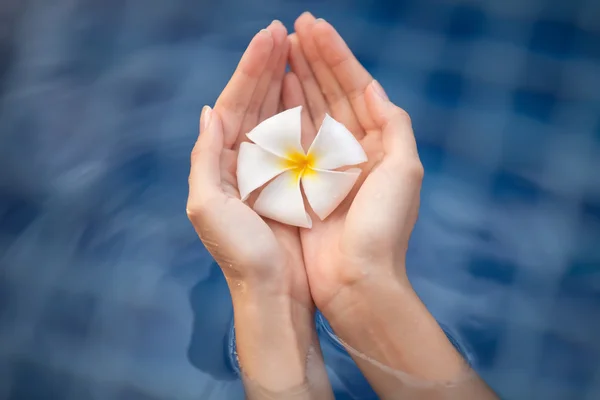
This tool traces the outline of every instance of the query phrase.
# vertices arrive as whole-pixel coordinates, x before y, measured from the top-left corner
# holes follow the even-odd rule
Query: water
[[[251,34],[278,17],[290,28],[294,18],[307,8],[333,23],[392,98],[411,113],[426,174],[421,211],[408,256],[411,281],[432,312],[473,359],[474,367],[506,399],[596,399],[600,397],[600,190],[600,4],[594,0],[562,1],[299,1],[110,0],[102,2],[83,0],[4,0],[0,6],[0,399],[235,399],[243,397],[230,357],[232,311],[224,280],[199,242],[185,215],[189,153],[196,135],[201,106],[212,103],[226,82]],[[329,371],[339,398],[349,398],[348,390],[366,395],[355,370],[320,324]]]

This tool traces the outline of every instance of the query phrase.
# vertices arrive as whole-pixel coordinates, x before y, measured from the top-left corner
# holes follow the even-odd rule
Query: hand
[[[306,12],[295,23],[296,33],[291,35],[290,63],[293,73],[285,77],[283,99],[285,108],[306,104],[303,122],[305,140],[311,142],[326,112],[342,123],[359,139],[368,157],[368,163],[360,166],[363,172],[354,189],[339,207],[323,222],[314,216],[312,230],[300,230],[304,257],[312,295],[317,306],[326,316],[333,301],[347,289],[369,282],[383,283],[393,281],[408,284],[405,272],[404,261],[409,237],[416,221],[419,205],[419,196],[423,170],[418,154],[409,116],[405,111],[391,103],[381,87],[357,60],[334,28],[324,20],[317,20]]]
[[[247,285],[266,287],[280,295],[288,295],[309,308],[312,303],[308,290],[302,257],[298,229],[272,221],[265,221],[240,199],[235,176],[238,149],[241,142],[248,139],[244,136],[261,121],[277,113],[280,106],[281,90],[288,49],[286,28],[280,22],[275,22],[255,36],[249,45],[231,79],[217,101],[213,111],[208,106],[203,109],[200,124],[201,133],[192,152],[189,196],[187,206],[188,216],[205,246],[221,267],[233,293],[241,291]]]
[[[419,158],[409,116],[405,111],[391,103],[382,88],[357,60],[331,24],[305,13],[295,23],[295,34],[290,35],[291,48],[289,58],[292,71],[284,78],[283,99],[286,108],[305,104],[303,119],[305,146],[311,142],[326,112],[342,123],[359,139],[368,157],[368,162],[362,166],[361,178],[345,201],[323,222],[313,215],[313,229],[300,229],[305,266],[313,299],[344,343],[364,375],[381,398],[496,398],[487,386],[471,372],[411,287],[406,274],[405,259],[409,239],[418,215],[420,191],[424,171]],[[449,381],[456,384],[452,386],[434,384]]]
[[[280,109],[281,89],[288,52],[287,31],[281,23],[273,22],[269,27],[256,35],[249,45],[231,79],[217,101],[213,110],[205,106],[200,121],[200,135],[192,152],[187,213],[201,240],[220,266],[228,283],[232,295],[239,360],[243,371],[247,392],[280,392],[302,386],[306,379],[306,361],[310,351],[317,353],[311,360],[326,378],[314,327],[314,306],[310,296],[303,260],[298,229],[272,221],[265,221],[240,200],[235,177],[238,149],[246,134],[261,121],[277,113]],[[319,386],[325,394],[320,398],[327,398],[331,390],[327,381]]]

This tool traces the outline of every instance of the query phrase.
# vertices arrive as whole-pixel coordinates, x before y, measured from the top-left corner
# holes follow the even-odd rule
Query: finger
[[[383,89],[375,79],[366,89],[365,94],[367,107],[374,122],[381,131],[384,154],[384,159],[382,163],[392,163],[403,170],[410,170],[418,175],[422,175],[422,166],[420,162],[417,150],[416,142],[409,115],[402,108],[398,107],[389,101]]]
[[[224,137],[224,146],[229,149],[235,142],[245,115],[259,80],[266,66],[273,47],[273,39],[269,30],[264,29],[255,35],[242,57],[235,71],[227,85],[217,100],[214,108],[223,119]]]
[[[221,186],[223,192],[230,197],[235,198],[240,198],[237,186],[237,158],[238,152],[231,149],[223,149],[220,162]]]
[[[355,114],[350,102],[342,89],[333,72],[321,57],[318,50],[315,42],[313,29],[316,23],[314,17],[309,13],[304,13],[296,20],[295,29],[299,37],[300,45],[313,73],[328,104],[328,107],[334,117],[344,123],[349,130],[360,140],[364,136],[364,131]]]
[[[347,218],[352,219],[357,217],[358,213],[370,216],[371,225],[390,232],[389,237],[407,241],[418,213],[419,195],[424,172],[417,151],[416,143],[409,116],[404,110],[390,102],[385,93],[377,81],[373,81],[365,91],[366,104],[372,118],[381,133],[381,138],[383,146],[383,159],[369,173],[352,202]],[[374,133],[369,133],[364,141],[376,137]],[[368,237],[370,233],[375,234],[377,232],[366,232]]]
[[[298,76],[293,72],[288,72],[285,76],[283,81],[282,98],[284,108],[287,109],[293,108],[299,106],[303,106],[301,116],[302,144],[305,150],[307,150],[313,141],[316,134],[316,130],[307,107],[305,98]]]
[[[319,85],[315,78],[311,69],[303,53],[297,34],[291,34],[288,38],[290,45],[289,60],[291,69],[295,74],[299,80],[306,99],[307,107],[313,122],[315,126],[320,126],[323,120],[325,115],[328,111],[327,104],[324,98]]]
[[[373,79],[369,73],[356,58],[345,42],[332,25],[323,20],[317,20],[313,28],[313,34],[320,56],[329,67],[333,73],[345,95],[349,100],[358,119],[364,130],[367,131],[374,128],[374,122],[367,110],[364,95],[367,87]]]
[[[207,106],[205,106],[202,113],[200,124],[200,134],[194,147],[191,154],[191,166],[189,180],[188,210],[196,209],[208,200],[222,195],[220,169],[220,157],[223,150],[223,138],[222,125],[218,114]]]
[[[285,73],[289,51],[289,42],[286,37],[284,40],[279,58],[276,68],[271,78],[271,81],[260,112],[258,120],[259,123],[268,118],[278,113],[278,108],[281,102],[281,97],[283,80]]]
[[[287,32],[286,28],[278,21],[273,21],[267,29],[271,34],[273,42],[273,47],[266,65],[258,81],[251,99],[247,108],[245,116],[238,134],[236,145],[247,139],[245,134],[257,125],[259,120],[259,113],[264,102],[271,83],[272,78],[278,66],[278,62],[280,58],[284,43],[286,42]]]

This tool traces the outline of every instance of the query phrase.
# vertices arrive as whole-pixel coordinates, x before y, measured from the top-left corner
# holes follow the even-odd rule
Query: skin
[[[212,109],[205,107],[200,120],[200,134],[192,152],[187,213],[201,240],[220,266],[227,281],[232,295],[239,358],[244,374],[249,392],[300,393],[307,380],[307,363],[311,361],[313,371],[324,371],[314,325],[314,306],[308,286],[298,229],[259,217],[249,206],[240,200],[235,175],[238,148],[248,131],[263,120],[277,113],[281,107],[281,91],[289,47],[286,28],[275,20],[267,29],[260,32],[252,39],[236,70]],[[327,398],[331,396],[331,389],[326,379],[316,392]]]
[[[390,102],[382,88],[356,59],[341,37],[329,23],[304,12],[295,23],[295,33],[288,36],[282,24],[275,22],[253,39],[212,111],[206,107],[201,117],[200,136],[193,150],[187,213],[200,238],[221,267],[231,290],[234,308],[238,350],[248,396],[254,398],[273,398],[275,393],[284,398],[332,398],[314,326],[315,305],[321,310],[350,351],[357,364],[381,398],[468,398],[495,398],[492,392],[468,368],[413,290],[406,275],[405,258],[409,238],[417,218],[423,171],[408,114]],[[235,170],[238,145],[255,125],[278,112],[302,104],[303,145],[308,149],[326,112],[342,123],[358,138],[370,160],[361,166],[363,172],[354,189],[339,207],[323,222],[312,214],[313,226],[310,230],[290,227],[260,217],[246,204],[240,201],[236,186]],[[286,62],[291,66],[291,72],[284,74]]]
[[[325,312],[339,293],[367,279],[392,279],[406,282],[406,275],[403,267],[407,244],[418,214],[420,188],[423,174],[409,117],[405,111],[389,102],[382,88],[360,64],[332,26],[323,20],[316,20],[307,12],[295,22],[296,33],[291,35],[290,65],[293,73],[285,77],[284,105],[306,104],[303,123],[306,141],[312,142],[326,112],[344,124],[358,139],[368,156],[368,162],[359,166],[363,172],[354,189],[342,203],[324,222],[313,214],[314,228],[300,230],[303,252],[312,295],[318,307]],[[291,92],[298,93],[292,102],[286,95]]]

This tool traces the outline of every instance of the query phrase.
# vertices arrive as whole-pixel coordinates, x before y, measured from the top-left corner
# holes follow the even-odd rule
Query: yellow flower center
[[[303,153],[294,151],[288,153],[284,162],[284,168],[291,169],[294,174],[295,182],[302,177],[311,176],[317,173],[314,171],[315,159],[314,155],[307,155]]]

